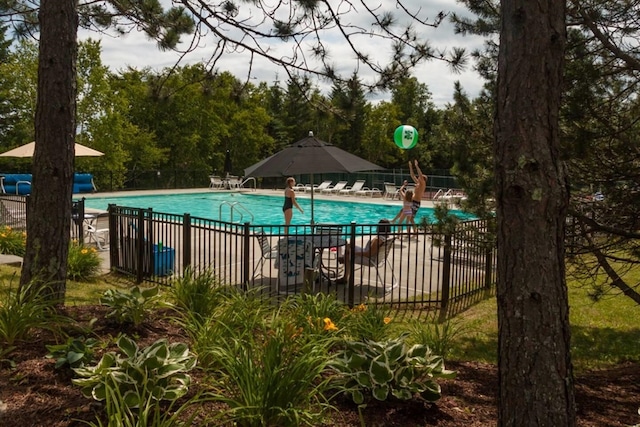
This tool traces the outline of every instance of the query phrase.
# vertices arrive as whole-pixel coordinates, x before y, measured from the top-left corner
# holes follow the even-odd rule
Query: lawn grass
[[[631,299],[626,297],[619,292],[611,292],[596,302],[589,296],[590,288],[582,287],[576,282],[568,281],[572,337],[572,359],[576,372],[591,369],[604,369],[626,361],[640,361],[640,328],[636,320],[639,308]],[[460,327],[461,331],[454,338],[454,344],[448,359],[452,360],[496,363],[498,334],[497,307],[495,296],[476,303],[449,321]],[[133,281],[123,276],[108,274],[98,278],[91,282],[67,281],[67,306],[79,305],[98,304],[100,296],[108,289],[125,289],[134,285]],[[20,268],[8,266],[0,266],[0,289],[6,289],[10,286],[17,288]],[[402,322],[407,322],[414,316],[394,316],[398,322],[394,327],[402,329]]]

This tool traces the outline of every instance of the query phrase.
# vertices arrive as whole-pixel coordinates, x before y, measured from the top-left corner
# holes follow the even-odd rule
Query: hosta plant
[[[157,286],[149,288],[141,288],[135,285],[128,293],[113,289],[106,290],[100,299],[100,303],[111,308],[111,310],[105,317],[113,319],[120,324],[132,323],[136,327],[142,324],[146,319],[153,309],[157,308],[160,303],[159,291]]]
[[[117,340],[117,344],[124,356],[111,352],[105,353],[102,358],[95,366],[76,368],[74,370],[78,377],[72,382],[81,387],[84,395],[102,401],[108,397],[119,396],[121,405],[131,408],[138,408],[142,405],[146,406],[147,400],[158,401],[162,400],[174,401],[186,394],[191,381],[190,375],[186,374],[196,366],[196,358],[189,350],[187,345],[183,343],[169,343],[164,339],[159,340],[144,349],[140,349],[136,342],[126,336],[122,336]]]
[[[365,394],[371,393],[374,399],[385,401],[390,395],[402,400],[407,400],[418,394],[427,401],[435,403],[441,396],[441,388],[435,379],[442,378],[454,378],[456,373],[445,369],[443,358],[432,353],[428,347],[423,345],[415,345],[408,347],[405,342],[407,335],[403,334],[399,338],[382,342],[368,341],[348,341],[344,350],[340,351],[330,365],[337,373],[334,383],[338,389],[350,395],[356,404],[363,404],[365,400]]]
[[[79,337],[69,337],[65,343],[45,346],[49,352],[45,357],[56,359],[55,368],[58,369],[67,366],[71,368],[77,368],[93,361],[94,351],[94,347],[100,342],[93,338],[86,338],[81,336]]]

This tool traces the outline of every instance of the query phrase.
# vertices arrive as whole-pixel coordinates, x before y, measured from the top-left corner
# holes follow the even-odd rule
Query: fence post
[[[245,291],[248,290],[250,273],[250,255],[249,251],[250,247],[250,223],[245,221],[243,229],[243,245],[242,268],[242,273],[241,282]]]
[[[349,308],[354,308],[355,292],[354,278],[355,274],[354,270],[355,264],[355,246],[356,228],[356,224],[353,220],[350,225],[350,241],[346,243],[351,247],[348,248],[351,255],[349,261],[349,266],[351,273],[348,283],[347,303]]]
[[[444,320],[447,316],[447,312],[450,295],[451,269],[452,247],[451,249],[452,239],[452,234],[444,234],[444,240],[443,269],[441,292],[441,302],[440,321]]]
[[[488,296],[492,285],[492,280],[493,274],[492,270],[493,262],[493,249],[490,247],[488,247],[486,252],[485,269],[485,292]]]
[[[144,276],[144,249],[145,251],[144,232],[145,224],[144,217],[145,211],[142,209],[138,209],[138,222],[137,233],[136,239],[137,241],[134,247],[137,247],[137,251],[136,255],[137,259],[136,283],[142,283]]]
[[[192,262],[191,243],[192,230],[191,229],[191,216],[188,212],[183,215],[183,246],[182,250],[183,254],[182,261],[183,259],[182,272],[184,273],[185,270],[191,266]]]
[[[123,247],[121,246],[127,242],[122,242],[118,237],[124,235],[122,231],[116,228],[117,223],[115,214],[116,206],[115,204],[109,204],[108,207],[109,240],[109,251],[110,265],[112,269],[115,266],[121,267],[118,256],[119,252],[118,249]],[[120,232],[118,235],[118,230]]]

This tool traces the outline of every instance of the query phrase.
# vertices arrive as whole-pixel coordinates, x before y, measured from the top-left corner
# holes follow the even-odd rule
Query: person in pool
[[[409,167],[410,175],[415,184],[414,192],[412,201],[413,217],[415,218],[420,207],[423,196],[426,190],[427,184],[427,176],[423,174],[419,167],[417,158],[416,160],[414,160],[415,171],[418,174],[414,173],[414,169],[411,162],[409,160]]]
[[[295,196],[295,192],[293,189],[296,183],[294,177],[289,177],[286,181],[286,186],[284,194],[284,202],[282,210],[283,210],[285,221],[285,226],[284,230],[285,234],[288,234],[288,230],[293,216],[293,209],[294,205],[301,213],[304,213],[302,209],[297,202]]]

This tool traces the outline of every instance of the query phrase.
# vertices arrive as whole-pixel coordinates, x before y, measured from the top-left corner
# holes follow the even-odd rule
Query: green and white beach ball
[[[414,147],[417,143],[418,139],[418,134],[417,130],[413,127],[409,125],[400,125],[394,132],[394,140],[397,146],[402,149],[410,149]]]

